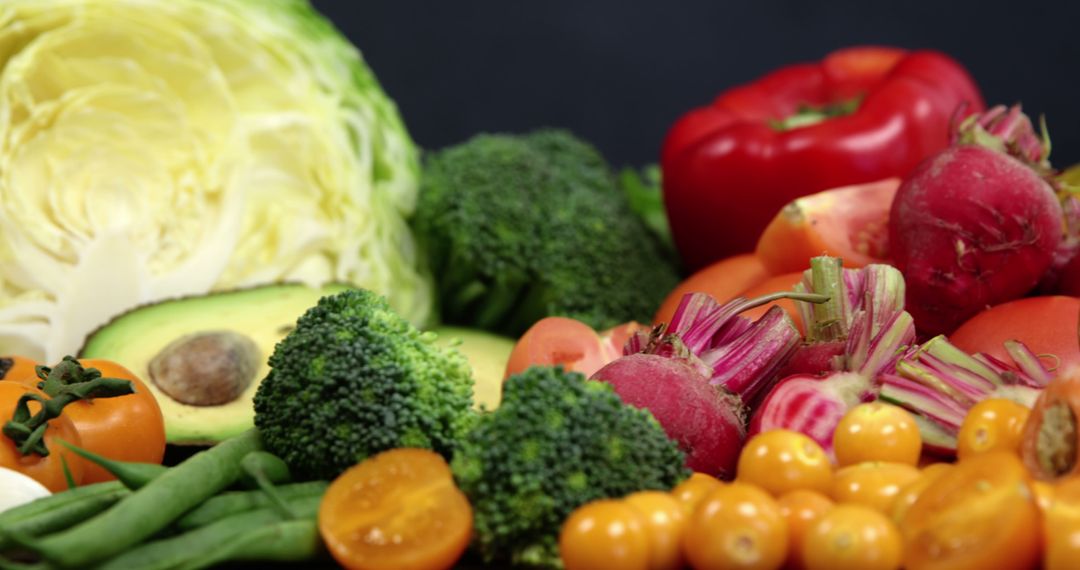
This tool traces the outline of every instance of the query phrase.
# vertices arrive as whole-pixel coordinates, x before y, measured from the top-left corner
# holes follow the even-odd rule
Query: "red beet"
[[[619,358],[597,371],[592,378],[610,384],[626,403],[650,410],[671,438],[676,441],[687,456],[687,466],[695,471],[728,478],[734,476],[737,459],[745,436],[744,424],[739,411],[741,404],[737,398],[709,384],[709,380],[687,361],[651,354],[634,354]]]
[[[1044,153],[1033,147],[1039,143],[1027,119],[1015,108],[1007,112],[998,107],[963,127],[961,139],[996,144],[997,150],[977,144],[956,144],[923,162],[900,187],[894,199],[889,221],[890,241],[894,262],[904,275],[907,286],[907,309],[913,316],[921,336],[947,333],[985,307],[1018,298],[1035,287],[1049,267],[1062,237],[1063,212],[1054,190],[1044,177],[1049,168]]]

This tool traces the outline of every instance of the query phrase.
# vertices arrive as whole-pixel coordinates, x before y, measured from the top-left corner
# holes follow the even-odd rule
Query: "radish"
[[[904,407],[915,414],[926,450],[947,456],[955,456],[959,429],[968,411],[975,403],[988,398],[1007,398],[1031,408],[1042,389],[1050,382],[1051,374],[1038,357],[1019,341],[1005,342],[1005,349],[1012,361],[1008,363],[987,354],[970,355],[953,345],[943,336],[936,336],[897,363],[894,373],[883,375],[879,397],[883,400]]]
[[[1063,234],[1063,210],[1051,184],[1052,174],[1047,157],[1050,145],[1035,133],[1030,121],[1017,106],[1010,109],[1001,106],[968,118],[958,128],[951,146],[922,162],[898,189],[890,212],[889,229],[892,259],[907,281],[907,305],[924,337],[948,332],[983,308],[1020,297],[1032,289],[1050,268]]]
[[[895,268],[882,265],[869,265],[861,269],[841,271],[836,260],[814,258],[804,284],[811,284],[814,292],[833,291],[830,300],[843,299],[848,305],[821,310],[813,318],[811,327],[847,329],[844,338],[808,347],[811,355],[831,355],[828,372],[823,375],[817,370],[785,377],[757,404],[749,429],[750,436],[773,429],[786,429],[800,432],[814,439],[828,454],[832,455],[832,434],[841,418],[857,404],[873,400],[877,396],[879,374],[892,371],[899,359],[916,339],[912,316],[903,310],[903,278]],[[857,309],[851,310],[852,298],[860,298]]]
[[[673,440],[677,441],[687,456],[687,466],[694,470],[723,478],[732,478],[745,436],[746,403],[770,388],[779,370],[799,347],[801,336],[786,311],[776,306],[755,322],[740,316],[740,312],[782,297],[818,302],[825,299],[820,295],[789,293],[765,296],[752,300],[739,298],[722,305],[706,294],[694,293],[684,296],[669,325],[660,325],[648,333],[639,333],[630,338],[622,356],[597,371],[591,379],[609,383],[625,402],[649,410]]]

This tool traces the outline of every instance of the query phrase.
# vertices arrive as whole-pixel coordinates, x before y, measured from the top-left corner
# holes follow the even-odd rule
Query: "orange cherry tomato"
[[[1041,513],[1046,513],[1053,503],[1054,499],[1055,491],[1054,485],[1045,481],[1035,480],[1031,482],[1032,490],[1035,496],[1035,499]]]
[[[36,367],[38,362],[30,358],[17,355],[9,355],[11,356],[0,357],[0,380],[7,381],[19,381],[25,378],[36,379]]]
[[[837,464],[841,467],[869,461],[885,461],[917,465],[921,456],[922,442],[919,430],[914,417],[907,411],[897,406],[881,402],[871,402],[857,405],[846,414],[838,424],[834,432],[833,443]]]
[[[902,555],[901,538],[900,533],[892,521],[878,510],[861,505],[849,504],[837,506],[820,517],[809,529],[802,549],[807,570],[894,570],[900,567]]]
[[[789,539],[788,557],[784,567],[790,570],[802,570],[806,568],[803,558],[803,545],[809,529],[822,515],[832,509],[834,504],[829,498],[819,492],[807,490],[796,490],[781,495],[777,500],[782,515],[787,523]]]
[[[564,522],[559,537],[559,548],[565,570],[600,570],[608,568],[625,568],[629,570],[646,570],[650,567],[649,540],[641,514],[630,505],[622,501],[608,499],[590,502],[576,509]]]
[[[762,232],[755,251],[770,274],[778,274],[796,271],[806,267],[811,257],[825,255],[843,258],[845,267],[857,268],[872,263],[884,263],[887,255],[888,216],[892,202],[901,181],[897,177],[880,181],[841,187],[797,198],[782,208]]]
[[[1009,452],[992,452],[975,456],[957,464],[926,488],[905,516],[901,528],[904,545],[904,562],[906,570],[957,570],[997,568],[1031,568],[1038,562],[1040,554],[1040,525],[1039,514],[1030,485],[1030,477],[1019,458]]]
[[[889,462],[865,462],[839,469],[834,476],[830,491],[830,497],[838,503],[857,503],[874,508],[884,513],[888,512],[894,500],[906,486],[920,478],[920,471],[912,465]]]
[[[687,519],[691,517],[701,501],[714,490],[724,485],[722,481],[710,475],[698,472],[694,472],[691,476],[677,485],[671,492],[672,496],[681,504]]]
[[[464,494],[456,487],[449,467],[440,455],[425,449],[399,448],[378,454],[347,470],[332,482],[321,501],[318,516],[320,533],[330,552],[338,563],[351,570],[439,570],[454,567],[470,541],[473,522],[472,509]]]
[[[706,293],[721,302],[729,301],[743,291],[760,283],[767,279],[768,273],[757,256],[753,254],[739,254],[716,262],[696,272],[681,283],[666,297],[653,319],[654,324],[669,323],[684,295],[697,292]]]
[[[793,290],[794,286],[803,280],[803,271],[797,271],[773,276],[741,292],[737,296],[748,298],[753,298],[769,294]],[[782,299],[745,311],[741,315],[752,320],[756,320],[762,316],[774,305],[782,307],[788,314],[800,332],[805,333],[804,325],[795,301],[788,299]]]
[[[713,491],[698,507],[686,528],[683,541],[684,552],[690,565],[697,570],[732,569],[777,569],[787,557],[788,541],[788,530],[779,506],[769,494],[756,486],[736,481]]]
[[[58,438],[78,446],[82,444],[79,435],[71,420],[62,415],[49,421],[42,440],[49,453],[45,456],[34,453],[24,455],[20,452],[16,443],[6,435],[0,433],[0,466],[20,472],[34,479],[53,492],[58,492],[68,488],[68,482],[64,472],[65,463],[73,481],[77,484],[82,482],[86,462],[58,442]],[[24,394],[33,393],[45,398],[44,394],[36,389],[17,382],[0,381],[0,426],[12,419],[18,402]],[[35,414],[42,408],[38,402],[30,402],[28,407],[31,414]]]
[[[1000,450],[1018,453],[1023,437],[1024,425],[1030,413],[1027,407],[1007,399],[994,398],[978,401],[966,414],[959,431],[957,441],[957,457],[961,460],[977,454]]]
[[[1025,465],[1035,478],[1046,481],[1054,481],[1080,475],[1080,464],[1077,460],[1080,449],[1080,426],[1077,421],[1080,416],[1080,366],[1073,366],[1063,371],[1047,385],[1037,399],[1025,424],[1020,450]]]
[[[1074,570],[1080,567],[1080,478],[1070,478],[1059,483],[1052,491],[1053,498],[1047,502],[1043,512],[1042,526],[1044,541],[1043,569],[1048,570]],[[1044,482],[1035,482],[1046,487],[1051,487]]]
[[[166,445],[164,421],[160,406],[150,390],[140,378],[128,369],[112,361],[101,359],[82,359],[78,362],[86,369],[95,368],[101,372],[102,377],[129,380],[133,385],[134,393],[122,396],[79,401],[66,406],[61,414],[71,420],[79,433],[83,448],[113,460],[153,463],[162,463]],[[87,484],[113,480],[114,476],[99,466],[87,460],[83,483]],[[20,382],[35,387],[41,380],[35,376],[23,378]]]
[[[684,558],[680,547],[688,516],[684,513],[682,504],[670,494],[660,491],[641,491],[628,496],[623,500],[640,514],[648,544],[649,558],[648,570],[677,570],[684,567]]]
[[[953,468],[955,464],[949,463],[933,463],[921,469],[918,478],[902,487],[891,503],[887,512],[894,523],[901,524],[908,511],[925,489],[939,477]]]
[[[827,492],[832,476],[832,465],[828,456],[817,442],[805,435],[796,431],[777,429],[757,434],[744,445],[739,457],[736,480],[756,485],[776,496],[798,489],[804,489]]]

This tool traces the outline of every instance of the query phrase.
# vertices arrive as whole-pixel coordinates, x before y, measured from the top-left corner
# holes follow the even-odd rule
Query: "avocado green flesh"
[[[501,388],[506,366],[515,343],[511,338],[473,329],[445,326],[430,329],[438,335],[437,342],[443,346],[453,346],[466,357],[471,367],[474,381],[474,406],[478,408],[482,406],[488,409],[497,408],[501,400]]]
[[[91,334],[78,355],[82,358],[105,358],[125,366],[143,379],[158,401],[164,415],[167,442],[174,444],[206,444],[219,442],[253,427],[253,398],[259,383],[270,371],[266,363],[277,342],[291,330],[299,316],[316,304],[321,297],[347,289],[347,285],[330,285],[319,289],[297,284],[284,284],[214,293],[165,301],[137,308],[121,315]],[[149,363],[162,349],[178,338],[197,332],[231,330],[250,337],[259,349],[260,365],[253,382],[233,401],[217,406],[192,406],[174,400],[155,386],[149,372]]]

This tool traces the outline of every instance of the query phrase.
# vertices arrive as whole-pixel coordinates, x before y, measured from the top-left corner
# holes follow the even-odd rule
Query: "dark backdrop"
[[[790,62],[814,60],[836,47],[867,43],[941,49],[968,66],[990,104],[1022,102],[1029,113],[1046,115],[1054,145],[1053,163],[1060,168],[1080,161],[1080,10],[1077,2],[1023,2],[915,0],[881,3],[866,1],[816,2],[805,0],[644,2],[635,0],[525,1],[520,0],[370,1],[315,0],[314,4],[351,38],[363,53],[389,94],[395,99],[414,138],[424,148],[437,148],[460,141],[479,131],[522,131],[541,126],[566,126],[597,145],[616,166],[655,161],[665,131],[680,114],[711,99],[717,92]]]

